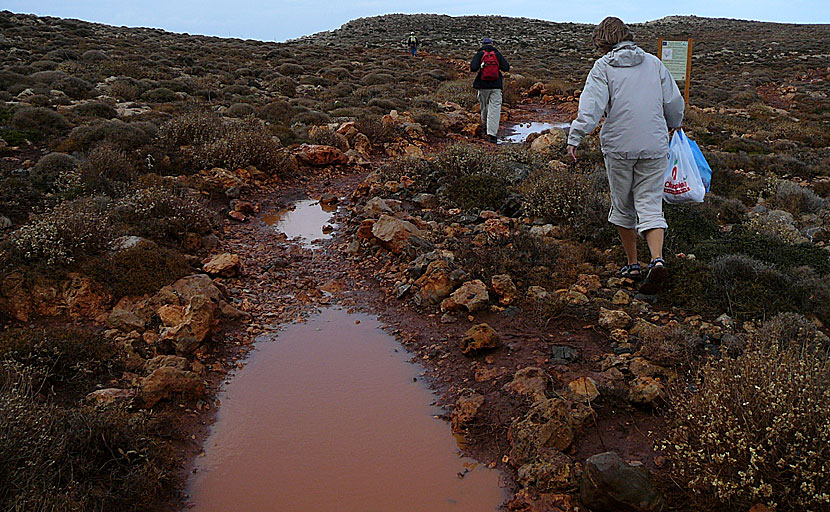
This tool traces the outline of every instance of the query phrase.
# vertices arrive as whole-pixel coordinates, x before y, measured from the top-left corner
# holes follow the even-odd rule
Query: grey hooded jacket
[[[571,125],[568,140],[569,145],[578,146],[582,139],[596,128],[602,117],[607,117],[600,132],[602,151],[605,156],[623,159],[656,158],[665,157],[669,151],[667,127],[676,128],[682,124],[685,104],[677,85],[667,69],[657,57],[647,53],[630,41],[623,41],[594,63],[579,100],[578,118]]]

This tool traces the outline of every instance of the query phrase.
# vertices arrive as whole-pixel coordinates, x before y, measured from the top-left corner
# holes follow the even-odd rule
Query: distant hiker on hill
[[[509,63],[493,45],[493,40],[489,38],[483,38],[481,47],[472,59],[470,66],[471,71],[477,73],[473,86],[476,89],[481,108],[482,132],[483,136],[495,144],[499,126],[503,91],[503,72],[509,71],[510,67]]]
[[[418,47],[419,43],[420,43],[419,39],[415,36],[415,32],[413,30],[407,39],[407,45],[410,51],[412,56],[417,55]]]
[[[608,16],[593,30],[593,45],[605,55],[596,61],[588,76],[580,99],[577,119],[572,123],[568,139],[568,154],[577,161],[576,150],[583,138],[594,130],[604,115],[606,119],[599,135],[611,193],[610,222],[617,226],[628,261],[619,271],[620,276],[639,280],[643,275],[637,256],[637,233],[645,237],[651,254],[648,274],[640,289],[641,293],[651,295],[659,292],[667,275],[666,263],[662,256],[664,233],[667,226],[662,210],[663,182],[669,150],[669,130],[681,127],[685,105],[677,85],[667,69],[658,58],[645,52],[634,43],[632,33],[620,19]]]

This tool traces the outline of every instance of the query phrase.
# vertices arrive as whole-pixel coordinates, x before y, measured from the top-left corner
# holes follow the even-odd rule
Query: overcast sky
[[[688,14],[710,17],[722,17],[796,23],[830,23],[830,1],[826,0],[630,0],[626,1],[594,0],[589,2],[546,0],[403,1],[359,0],[235,0],[181,0],[114,1],[110,0],[2,0],[0,8],[16,12],[80,19],[114,25],[154,27],[176,32],[280,41],[338,27],[350,19],[396,12],[410,13],[423,12],[455,15],[494,14],[562,21],[596,23],[608,15],[615,15],[630,23],[652,20],[669,15]]]

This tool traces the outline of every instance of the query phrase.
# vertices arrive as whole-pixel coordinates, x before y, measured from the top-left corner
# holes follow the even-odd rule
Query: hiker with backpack
[[[416,57],[419,43],[418,39],[415,35],[414,31],[410,33],[410,34],[407,40],[407,45],[410,51],[411,55]]]
[[[591,133],[605,115],[605,121],[599,134],[611,193],[611,208],[608,221],[617,226],[627,259],[617,275],[639,281],[645,276],[640,292],[649,296],[659,292],[668,273],[662,252],[666,223],[662,209],[664,177],[668,162],[669,146],[669,131],[681,127],[685,105],[676,83],[659,58],[644,51],[635,44],[633,34],[619,18],[607,17],[595,28],[592,39],[594,46],[604,54],[593,65],[579,99],[578,115],[570,128],[567,150],[572,160],[577,161],[577,148],[584,137]],[[651,254],[651,260],[646,277],[637,258],[637,234],[645,238]]]
[[[493,45],[493,40],[488,37],[482,40],[482,45],[473,58],[470,65],[471,72],[478,72],[472,87],[476,89],[481,108],[482,136],[493,143],[497,142],[496,136],[499,128],[501,108],[503,95],[503,72],[509,71],[510,67],[509,63]]]

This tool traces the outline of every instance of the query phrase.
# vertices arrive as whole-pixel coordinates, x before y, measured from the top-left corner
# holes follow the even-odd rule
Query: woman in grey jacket
[[[640,289],[641,293],[652,294],[659,292],[667,275],[666,265],[662,255],[664,232],[667,227],[662,211],[663,179],[669,151],[669,129],[679,128],[683,119],[684,101],[676,84],[669,72],[658,58],[643,51],[633,41],[633,35],[619,18],[608,17],[597,26],[593,35],[593,44],[605,54],[596,61],[588,76],[580,98],[578,116],[571,126],[568,141],[568,154],[576,161],[576,150],[583,138],[594,130],[604,115],[605,121],[600,132],[600,139],[610,186],[611,198],[610,222],[617,226],[628,260],[619,275],[637,280],[643,276],[637,256],[637,233],[645,237],[651,254],[648,276]]]

